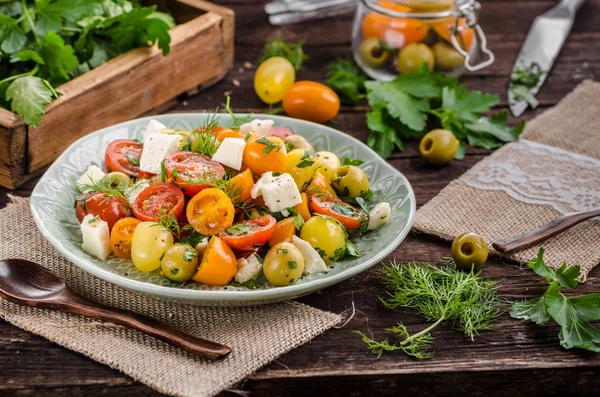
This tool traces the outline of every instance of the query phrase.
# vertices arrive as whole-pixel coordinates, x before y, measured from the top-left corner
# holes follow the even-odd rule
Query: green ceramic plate
[[[414,193],[409,183],[403,175],[383,160],[365,145],[351,136],[322,125],[279,116],[256,116],[275,120],[275,125],[283,126],[307,138],[317,150],[327,150],[336,153],[341,159],[345,157],[361,159],[366,162],[361,166],[370,179],[375,203],[385,201],[391,204],[392,214],[386,224],[379,230],[354,240],[361,253],[361,258],[348,258],[338,262],[328,274],[317,274],[302,278],[295,285],[251,290],[233,287],[212,287],[196,283],[181,284],[172,282],[162,277],[156,272],[147,273],[138,271],[131,261],[112,257],[105,261],[98,260],[83,252],[80,230],[73,207],[74,199],[78,193],[74,182],[90,165],[95,164],[103,168],[104,153],[108,144],[115,139],[141,138],[150,118],[156,119],[168,127],[191,130],[205,121],[207,114],[167,114],[134,120],[106,128],[86,136],[72,144],[49,168],[35,188],[31,197],[31,209],[37,225],[44,236],[64,255],[77,266],[104,280],[126,288],[162,298],[202,305],[246,305],[267,303],[292,299],[315,292],[363,272],[383,259],[401,243],[411,228],[416,208]],[[228,115],[221,115],[221,125],[226,126],[232,122]]]

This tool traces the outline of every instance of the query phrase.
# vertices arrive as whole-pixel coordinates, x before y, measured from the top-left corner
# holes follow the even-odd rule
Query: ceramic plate
[[[138,271],[130,261],[111,257],[106,261],[96,260],[81,249],[82,239],[73,204],[78,193],[75,182],[88,166],[95,164],[102,168],[105,150],[109,143],[116,139],[140,139],[150,119],[154,118],[170,128],[191,130],[203,124],[208,114],[182,114],[169,114],[137,119],[106,128],[86,136],[73,143],[48,169],[35,188],[31,197],[31,208],[36,224],[43,235],[67,258],[82,269],[104,280],[126,288],[162,298],[202,305],[246,305],[267,303],[292,299],[318,291],[364,271],[382,260],[402,242],[411,228],[416,208],[414,193],[405,177],[360,141],[339,131],[319,124],[278,116],[256,116],[275,120],[275,125],[283,126],[307,138],[317,150],[326,150],[334,152],[342,159],[347,157],[366,161],[361,167],[370,179],[375,203],[383,201],[391,203],[392,213],[387,223],[379,230],[353,240],[361,251],[361,258],[347,258],[338,262],[328,274],[317,274],[302,278],[295,285],[251,290],[235,287],[212,287],[192,282],[184,284],[169,281],[155,272],[147,273]],[[229,115],[220,115],[222,127],[232,123]]]

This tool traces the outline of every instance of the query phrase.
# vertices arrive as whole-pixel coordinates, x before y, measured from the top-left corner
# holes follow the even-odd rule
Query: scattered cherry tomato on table
[[[300,119],[321,123],[327,122],[337,116],[340,109],[340,100],[337,94],[330,88],[320,83],[312,81],[300,81],[295,83],[288,89],[283,98],[283,109],[289,116]]]

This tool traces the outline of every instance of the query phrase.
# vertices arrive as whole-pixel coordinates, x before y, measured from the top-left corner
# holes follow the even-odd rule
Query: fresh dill
[[[88,173],[88,175],[90,182],[78,186],[81,191],[89,194],[90,195],[94,194],[99,193],[103,195],[105,201],[108,201],[112,197],[119,197],[126,200],[124,192],[127,186],[122,180],[118,179],[114,179],[103,177],[98,180],[94,180]]]
[[[225,109],[232,119],[232,123],[230,127],[232,129],[239,129],[242,125],[251,121],[253,117],[251,113],[245,116],[236,116],[233,112],[230,105],[230,96],[227,96],[226,100]]]
[[[188,137],[187,142],[189,150],[198,153],[211,157],[215,154],[219,147],[220,143],[215,136],[218,134],[220,123],[220,118],[217,114],[218,106],[214,113],[208,116],[203,125],[195,129],[191,136]]]
[[[169,231],[177,240],[180,240],[182,236],[181,234],[183,231],[192,230],[192,226],[188,224],[182,227],[180,226],[179,222],[175,216],[171,213],[166,210],[164,210],[156,217],[154,226],[161,226],[165,229]]]

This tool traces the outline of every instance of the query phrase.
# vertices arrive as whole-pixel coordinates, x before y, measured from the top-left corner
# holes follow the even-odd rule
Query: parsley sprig
[[[272,57],[282,57],[290,61],[296,72],[301,69],[303,65],[309,58],[303,51],[303,42],[301,41],[294,43],[289,43],[284,41],[280,38],[277,37],[268,39],[263,49],[262,55],[258,61],[259,64]]]
[[[339,59],[327,65],[328,70],[327,75],[326,85],[333,89],[339,95],[341,103],[345,105],[356,105],[361,99],[365,97],[366,92],[365,83],[367,76],[351,61],[343,59]]]
[[[542,277],[550,284],[547,290],[541,297],[512,303],[510,311],[511,318],[522,319],[533,322],[539,325],[545,325],[551,318],[560,325],[561,329],[558,336],[562,347],[566,349],[577,348],[588,350],[595,352],[600,352],[600,330],[592,325],[588,320],[600,320],[600,294],[596,293],[575,297],[566,297],[561,288],[572,289],[578,285],[577,279],[580,274],[580,266],[568,266],[564,262],[557,270],[553,270],[545,264],[543,257],[545,249],[541,248],[538,253],[537,257],[532,259],[528,265],[534,272]]]

